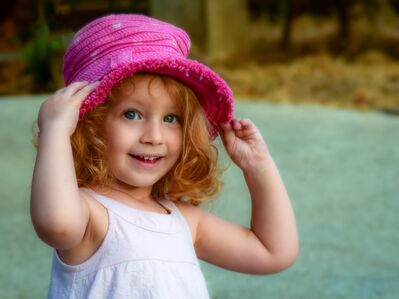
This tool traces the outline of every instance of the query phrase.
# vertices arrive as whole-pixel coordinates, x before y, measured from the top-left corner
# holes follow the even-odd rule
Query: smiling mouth
[[[162,158],[162,156],[145,156],[129,154],[132,158],[136,159],[144,163],[153,164],[154,164]]]

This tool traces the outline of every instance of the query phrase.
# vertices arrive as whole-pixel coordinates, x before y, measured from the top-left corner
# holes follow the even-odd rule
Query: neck
[[[151,200],[153,200],[152,195],[151,197],[152,186],[146,187],[138,187],[132,186],[120,181],[116,181],[107,186],[105,191],[114,192],[118,192],[123,194],[137,201],[143,202]]]

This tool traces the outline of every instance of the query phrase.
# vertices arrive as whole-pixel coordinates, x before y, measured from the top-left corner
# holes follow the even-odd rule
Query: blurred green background
[[[261,130],[284,179],[296,213],[301,246],[300,258],[293,267],[280,274],[269,276],[254,276],[230,272],[204,263],[203,268],[212,298],[241,298],[334,299],[396,299],[399,295],[399,261],[398,257],[399,239],[398,229],[399,193],[399,118],[375,112],[358,112],[334,108],[327,109],[316,105],[293,106],[286,104],[257,103],[242,101],[236,103],[236,115],[243,117],[251,117]],[[50,274],[51,250],[37,238],[31,225],[29,215],[29,188],[35,153],[31,145],[31,128],[41,103],[46,97],[4,97],[0,102],[1,170],[0,199],[0,298],[45,298]],[[250,215],[250,200],[240,171],[233,164],[224,175],[225,187],[218,198],[206,207],[223,218],[248,226]]]
[[[230,272],[202,263],[212,298],[293,298],[297,299],[342,298],[399,298],[399,236],[397,232],[399,225],[399,90],[399,0],[332,1],[292,0],[168,0],[115,1],[73,0],[19,0],[2,3],[0,18],[0,165],[2,171],[0,185],[0,298],[45,298],[50,272],[51,250],[38,240],[31,226],[29,215],[29,192],[35,152],[31,144],[32,126],[41,103],[47,95],[63,85],[61,68],[63,52],[74,31],[98,16],[113,12],[134,12],[148,14],[177,24],[189,31],[193,42],[191,57],[209,65],[219,72],[232,87],[236,97],[236,116],[252,118],[262,131],[289,191],[297,217],[301,246],[298,262],[290,269],[280,274],[269,276],[253,276]],[[239,170],[232,164],[224,176],[225,186],[219,198],[205,207],[222,217],[248,226],[250,214],[250,200]]]

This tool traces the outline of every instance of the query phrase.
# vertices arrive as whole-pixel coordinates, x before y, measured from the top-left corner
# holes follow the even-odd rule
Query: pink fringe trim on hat
[[[80,113],[81,116],[94,109],[99,105],[104,103],[108,94],[114,85],[120,82],[124,79],[142,71],[147,71],[152,73],[168,75],[181,81],[191,88],[197,95],[207,117],[212,127],[210,134],[212,139],[216,137],[220,128],[220,124],[228,123],[233,117],[233,96],[225,81],[218,76],[211,70],[198,62],[194,60],[184,59],[169,59],[162,58],[158,59],[154,59],[139,61],[132,64],[122,64],[102,78],[100,84],[86,99],[81,106]],[[204,89],[204,85],[208,88],[211,86],[215,90],[208,90]],[[204,98],[204,94],[210,97],[216,95],[217,98]],[[207,84],[203,84],[205,80]]]

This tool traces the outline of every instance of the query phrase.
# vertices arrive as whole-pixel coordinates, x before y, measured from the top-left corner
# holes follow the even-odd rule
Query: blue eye
[[[136,120],[141,119],[141,118],[138,112],[136,111],[127,111],[124,113],[124,117],[131,120]]]
[[[178,122],[178,117],[174,115],[167,115],[164,117],[164,121],[169,123],[173,123]]]

